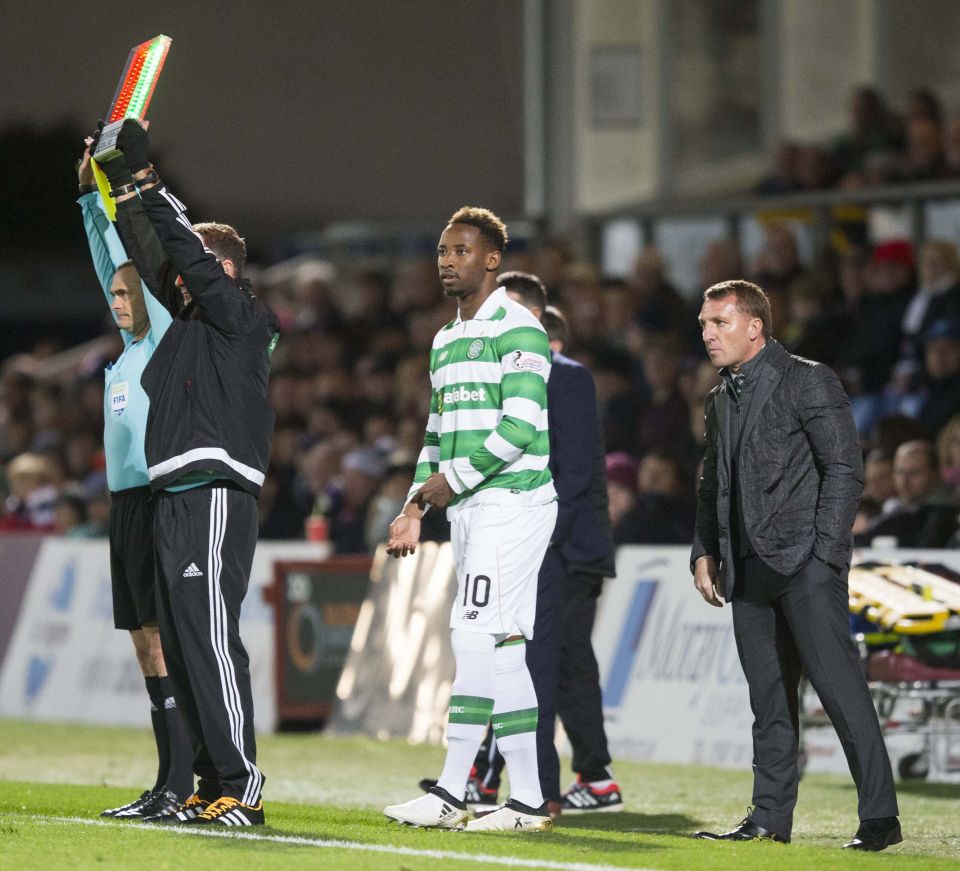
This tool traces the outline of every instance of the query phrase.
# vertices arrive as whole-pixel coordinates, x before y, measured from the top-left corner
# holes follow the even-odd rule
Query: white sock
[[[536,693],[525,660],[525,641],[507,642],[496,648],[496,686],[493,720],[494,731],[498,747],[505,759],[510,782],[510,798],[534,808],[539,808],[544,802],[540,786],[536,742],[538,710]]]
[[[448,746],[444,766],[438,781],[439,786],[461,801],[465,798],[467,780],[486,731],[493,708],[494,688],[495,637],[454,628],[452,632],[452,646],[456,662],[456,672],[452,690],[448,721]]]

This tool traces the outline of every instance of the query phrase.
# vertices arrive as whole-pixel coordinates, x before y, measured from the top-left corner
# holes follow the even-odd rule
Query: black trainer
[[[141,818],[143,822],[169,825],[186,824],[205,811],[213,803],[194,793],[179,805],[175,805],[172,809]]]
[[[142,806],[154,793],[150,790],[144,790],[138,798],[122,806],[116,808],[104,810],[100,815],[102,817],[116,817],[122,814],[125,814]]]
[[[150,793],[138,805],[114,814],[114,819],[143,819],[176,811],[179,807],[179,802],[176,795],[170,790],[164,787]]]
[[[230,796],[223,796],[211,804],[192,819],[185,822],[185,825],[207,825],[216,824],[230,826],[248,826],[263,825],[265,821],[262,798],[255,806],[245,805],[235,798]]]

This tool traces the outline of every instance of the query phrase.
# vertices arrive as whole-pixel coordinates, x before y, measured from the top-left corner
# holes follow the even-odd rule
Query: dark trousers
[[[790,838],[799,780],[797,761],[799,746],[799,682],[802,671],[809,679],[837,732],[858,791],[860,820],[899,815],[892,772],[874,706],[850,636],[846,570],[839,572],[813,556],[795,575],[779,575],[753,554],[738,562],[733,600],[733,622],[739,656],[747,681],[753,715],[754,781],[752,821],[784,838]]]
[[[562,635],[565,628],[561,622],[564,612],[565,564],[552,545],[547,550],[539,573],[534,636],[526,645],[526,661],[537,696],[538,708],[537,743],[538,766],[541,790],[546,800],[560,800],[560,766],[555,744],[558,686]]]
[[[596,614],[597,602],[602,589],[603,579],[599,576],[572,571],[567,574],[564,594],[557,710],[572,747],[572,767],[585,781],[602,780],[608,776],[606,769],[611,762],[605,730],[599,670],[591,639]]]
[[[527,645],[526,660],[537,695],[539,711],[537,733],[538,765],[542,793],[546,800],[559,800],[561,796],[559,760],[555,745],[556,717],[560,716],[573,750],[572,768],[586,780],[604,779],[610,761],[604,725],[599,671],[591,640],[598,598],[602,588],[602,577],[567,570],[566,565],[554,547],[547,550],[538,578],[538,594],[534,637]],[[493,732],[489,732],[478,754],[476,765],[478,775],[484,784],[493,788],[498,788],[504,761],[500,755],[491,753]]]
[[[227,483],[223,486],[201,487],[174,493],[163,491],[157,501],[155,517],[158,614],[162,648],[175,697],[194,745],[194,770],[199,778],[198,793],[210,800],[229,795],[250,806],[258,803],[264,777],[256,767],[256,749],[248,657],[239,635],[240,608],[247,589],[257,534],[256,498]]]

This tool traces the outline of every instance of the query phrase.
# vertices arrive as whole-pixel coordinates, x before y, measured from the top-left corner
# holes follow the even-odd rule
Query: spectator
[[[813,191],[825,189],[832,185],[836,176],[835,168],[827,151],[819,146],[815,145],[804,145],[798,153],[796,173],[799,189],[805,191]]]
[[[940,101],[931,90],[924,88],[916,88],[910,93],[905,114],[905,118],[908,123],[915,120],[928,120],[940,127],[943,123],[943,111]]]
[[[4,512],[0,520],[0,532],[27,531],[52,531],[54,527],[54,511],[58,493],[53,483],[53,467],[48,458],[34,453],[23,453],[11,459],[6,468],[6,476],[10,492],[4,503]]]
[[[931,548],[944,547],[957,530],[958,505],[955,493],[940,481],[937,452],[933,442],[915,439],[898,447],[894,460],[894,477],[896,497],[890,508],[874,519],[856,542],[861,545],[869,545],[874,538],[891,536],[896,539],[898,546],[906,548]]]
[[[721,239],[710,242],[704,250],[698,263],[698,278],[701,289],[705,289],[723,281],[742,277],[744,272],[743,263],[739,247],[735,240],[727,239]]]
[[[940,467],[941,479],[945,485],[952,489],[960,497],[960,414],[953,416],[941,430],[937,439],[937,450]]]
[[[943,146],[943,131],[940,123],[924,116],[909,120],[907,127],[907,151],[904,159],[903,178],[907,181],[928,181],[946,177],[947,169]]]
[[[624,519],[636,503],[638,488],[637,480],[638,462],[632,455],[621,451],[615,451],[607,454],[605,461],[609,511],[614,540],[617,545],[622,543],[620,530]]]
[[[918,361],[921,357],[920,339],[934,321],[946,318],[960,321],[960,259],[956,245],[950,241],[940,239],[928,241],[920,252],[919,287],[909,304],[902,322],[902,330],[905,342],[904,355]]]
[[[685,338],[690,332],[690,324],[696,322],[691,317],[689,307],[666,276],[666,265],[661,252],[656,247],[646,246],[635,261],[631,286],[634,297],[634,307],[633,316],[638,326],[648,333],[670,333]]]
[[[695,464],[702,458],[705,445],[705,403],[708,393],[721,383],[717,368],[708,360],[698,360],[687,377],[682,377],[680,382],[681,390],[688,407],[688,429],[694,452]]]
[[[893,453],[881,448],[876,448],[867,455],[864,464],[864,485],[862,498],[874,502],[878,507],[878,514],[880,509],[892,510],[895,504],[896,490],[893,471]]]
[[[948,175],[952,177],[960,176],[960,116],[954,116],[947,123],[944,130],[944,151],[945,167]]]
[[[373,552],[379,544],[387,540],[390,523],[400,514],[406,502],[406,497],[413,481],[417,457],[415,453],[402,450],[394,451],[388,458],[386,473],[370,503],[367,511],[364,534],[366,550]]]
[[[797,168],[801,147],[795,142],[784,140],[777,145],[774,156],[773,166],[771,172],[754,186],[754,193],[761,195],[779,195],[791,192],[798,189]]]
[[[806,273],[800,262],[796,239],[793,230],[787,225],[780,223],[774,223],[766,229],[764,243],[755,260],[753,271],[756,275],[758,283],[769,293],[789,292],[805,277]]]
[[[897,120],[889,111],[882,96],[875,88],[862,86],[853,91],[849,104],[849,130],[834,142],[830,155],[839,176],[861,172],[868,154],[901,149],[903,140],[901,126]]]
[[[855,538],[867,532],[871,524],[882,512],[881,506],[873,498],[862,498],[859,504],[853,525],[852,532]]]
[[[561,238],[553,238],[547,240],[537,249],[533,268],[529,270],[538,276],[546,288],[548,303],[555,304],[559,301],[560,286],[567,269],[574,259],[569,243]]]
[[[327,334],[338,334],[343,328],[343,319],[336,307],[333,295],[333,286],[336,279],[336,271],[330,264],[323,261],[313,260],[304,263],[298,268],[293,280],[291,299],[294,323],[297,328],[321,332]]]
[[[689,409],[678,387],[679,365],[679,351],[676,339],[669,337],[658,337],[648,340],[642,356],[642,369],[644,378],[649,390],[649,398],[642,408],[635,422],[635,454],[642,457],[650,451],[673,449],[690,456],[695,452],[687,437],[688,431]]]
[[[590,369],[594,377],[597,393],[598,413],[603,423],[605,444],[609,452],[633,451],[636,441],[636,424],[642,407],[630,375],[632,367],[630,358],[626,353],[602,345],[569,355]]]
[[[931,435],[935,435],[960,408],[960,320],[941,319],[933,322],[924,334],[924,364],[926,372],[926,397],[917,417]]]
[[[559,290],[560,303],[563,310],[568,313],[574,346],[580,346],[604,339],[604,317],[603,294],[598,270],[591,264],[584,262],[576,262],[570,264],[565,270]]]
[[[368,508],[386,470],[386,463],[381,453],[371,448],[356,448],[343,455],[340,472],[334,483],[328,515],[330,539],[336,553],[367,553],[366,524]]]
[[[904,240],[892,240],[876,245],[865,273],[864,294],[856,304],[855,313],[850,323],[851,333],[847,347],[841,353],[840,360],[855,373],[853,381],[866,392],[878,393],[883,389],[899,356],[902,320],[913,292],[914,257],[912,244]]]
[[[88,523],[88,515],[86,502],[81,491],[73,488],[65,488],[58,496],[54,505],[54,516],[53,527],[57,535],[69,538],[87,538],[101,534],[96,528]]]
[[[614,454],[607,457],[608,494],[611,498],[611,517],[615,544],[685,544],[691,540],[693,527],[693,504],[691,488],[685,485],[683,473],[677,460],[666,451],[652,451],[638,465],[632,457]],[[633,471],[632,481],[627,477]],[[617,502],[615,515],[614,498]]]

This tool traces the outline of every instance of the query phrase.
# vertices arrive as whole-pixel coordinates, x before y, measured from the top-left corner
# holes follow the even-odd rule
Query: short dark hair
[[[229,260],[233,262],[238,277],[243,274],[247,253],[245,242],[233,227],[220,223],[208,222],[193,225],[193,230],[201,236],[204,244],[220,261]]]
[[[457,210],[449,219],[448,224],[464,224],[476,227],[484,238],[498,251],[503,254],[509,239],[507,228],[501,219],[491,211],[485,208],[464,206]]]
[[[562,312],[554,306],[547,306],[541,319],[541,323],[548,336],[548,341],[560,341],[563,350],[568,347],[570,340],[570,332],[568,323]]]
[[[704,300],[718,300],[733,294],[737,298],[736,309],[752,318],[760,319],[762,323],[762,334],[767,338],[772,337],[772,317],[770,304],[767,294],[757,285],[743,279],[737,279],[720,282],[710,287],[704,292]]]
[[[521,297],[526,308],[537,307],[543,312],[546,308],[546,290],[539,278],[533,274],[520,271],[509,271],[499,275],[497,281],[499,285]]]

